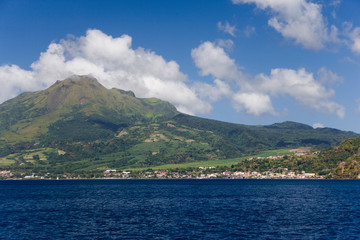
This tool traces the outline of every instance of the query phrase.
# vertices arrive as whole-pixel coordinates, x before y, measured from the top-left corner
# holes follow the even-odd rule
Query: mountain
[[[0,105],[0,168],[6,168],[21,173],[29,172],[76,173],[99,172],[109,168],[122,169],[129,167],[148,167],[165,164],[173,164],[189,162],[227,159],[259,153],[266,150],[303,147],[312,147],[316,149],[322,149],[334,146],[347,138],[360,136],[352,132],[346,132],[330,128],[314,129],[308,125],[292,122],[277,123],[267,126],[252,126],[229,123],[191,116],[178,112],[174,106],[167,102],[155,98],[145,99],[136,98],[133,92],[116,89],[106,89],[94,78],[87,76],[74,76],[62,81],[58,81],[46,90],[30,93],[24,93]]]
[[[109,90],[102,86],[96,79],[86,76],[74,76],[63,81],[58,81],[46,90],[32,93],[24,93],[0,105],[0,132],[4,135],[3,139],[11,143],[22,141],[31,141],[38,140],[46,134],[54,139],[61,138],[72,138],[72,140],[82,140],[95,139],[109,136],[120,127],[128,126],[132,124],[158,121],[162,119],[168,119],[178,114],[175,107],[168,103],[155,98],[147,99],[140,99],[135,97],[134,93],[116,89]],[[89,133],[95,134],[90,137]]]

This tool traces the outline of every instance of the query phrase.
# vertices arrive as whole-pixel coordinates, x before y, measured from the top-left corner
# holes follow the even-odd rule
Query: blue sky
[[[270,124],[289,120],[308,124],[317,127],[331,127],[360,133],[360,14],[360,0],[300,0],[286,1],[282,0],[166,1],[141,1],[137,0],[109,1],[32,1],[0,0],[0,99],[1,103],[24,91],[35,91],[44,89],[58,80],[64,79],[74,74],[92,74],[105,86],[133,90],[138,97],[157,97],[173,103],[180,111],[198,116],[242,124]]]

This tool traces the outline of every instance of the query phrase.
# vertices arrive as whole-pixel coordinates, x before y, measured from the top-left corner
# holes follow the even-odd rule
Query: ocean
[[[0,239],[347,239],[360,239],[360,181],[354,180],[287,180],[223,179],[179,180],[44,180],[0,181]]]

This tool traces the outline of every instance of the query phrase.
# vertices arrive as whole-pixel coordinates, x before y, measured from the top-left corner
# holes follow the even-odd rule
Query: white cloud
[[[334,0],[329,4],[332,6],[337,7],[341,4],[341,0]]]
[[[228,97],[232,95],[233,93],[229,85],[223,81],[219,80],[220,79],[215,79],[212,85],[206,83],[198,82],[194,84],[193,88],[198,94],[202,99],[206,99],[211,102],[215,102],[224,97]]]
[[[334,9],[331,13],[332,16],[335,20],[337,16],[336,15],[336,11],[335,11],[339,6],[341,3],[341,1],[339,0],[333,0],[329,5],[333,7]]]
[[[317,73],[317,79],[322,83],[341,83],[344,81],[343,77],[339,76],[335,73],[330,70],[329,70],[324,67],[323,67],[319,69]]]
[[[273,108],[270,97],[269,96],[265,94],[252,92],[252,93],[243,92],[239,92],[234,95],[232,101],[233,99],[233,104],[234,108],[238,111],[245,109],[246,113],[257,116],[265,113],[269,113],[274,115],[276,114]]]
[[[331,25],[330,31],[328,39],[329,42],[337,43],[341,43],[342,41],[343,40],[339,38],[339,32],[337,27],[333,25]]]
[[[354,28],[353,30],[349,35],[351,42],[351,49],[354,53],[359,54],[360,54],[360,27],[356,27],[358,28]]]
[[[173,61],[167,61],[155,53],[141,48],[133,49],[131,45],[132,41],[131,37],[127,35],[116,37],[109,36],[98,30],[88,30],[85,36],[60,41],[60,43],[51,43],[46,52],[41,53],[40,58],[31,65],[31,71],[24,70],[15,65],[7,66],[9,65],[0,66],[0,83],[3,87],[0,91],[0,102],[15,96],[22,91],[32,91],[42,89],[50,85],[57,80],[62,80],[73,74],[84,75],[91,74],[95,77],[105,86],[109,88],[114,87],[127,90],[133,90],[138,97],[156,97],[171,102],[181,111],[192,114],[197,113],[208,113],[211,109],[211,105],[201,100],[191,88],[186,84],[187,76],[179,71],[179,65]]]
[[[314,123],[312,127],[315,129],[320,128],[324,128],[325,126],[321,123]]]
[[[257,76],[257,87],[263,91],[275,96],[281,94],[285,94],[291,96],[299,102],[309,107],[317,110],[321,112],[328,112],[337,114],[342,119],[345,115],[344,107],[330,100],[329,99],[335,95],[334,90],[325,88],[320,82],[315,79],[312,73],[308,73],[304,68],[298,70],[288,69],[272,69],[270,76],[268,76],[261,74]]]
[[[343,34],[345,37],[345,38],[343,42],[350,48],[352,52],[359,55],[360,53],[360,27],[353,27],[353,24],[350,22],[344,22],[342,28],[343,26]]]
[[[212,75],[217,78],[228,80],[234,80],[239,78],[243,74],[239,70],[234,60],[229,57],[223,48],[208,41],[203,43],[197,48],[196,48],[191,51],[191,55],[194,61],[196,66],[200,69],[200,74],[203,76]]]
[[[1,86],[0,91],[0,103],[13,97],[24,91],[33,91],[38,89],[42,87],[42,83],[35,81],[32,71],[27,71],[22,69],[16,65],[4,65],[0,67],[0,82]]]
[[[269,9],[271,13],[271,17],[267,23],[286,38],[294,39],[297,44],[301,44],[306,48],[317,50],[323,48],[325,42],[329,41],[328,31],[321,12],[321,5],[303,0],[233,0],[233,4],[249,4],[254,3],[259,8],[263,10]]]
[[[219,30],[229,34],[234,37],[235,37],[235,33],[237,30],[236,31],[236,26],[232,26],[226,21],[224,25],[223,23],[219,21],[217,24],[217,26]]]
[[[228,51],[232,51],[234,43],[232,40],[228,39],[227,40],[221,39],[219,39],[215,41],[215,45],[225,49]]]
[[[189,82],[187,76],[179,70],[179,65],[173,61],[167,61],[155,53],[141,48],[133,49],[131,45],[132,40],[130,36],[113,37],[105,34],[98,30],[88,30],[86,36],[64,40],[57,43],[51,43],[46,52],[41,53],[39,59],[31,64],[31,70],[25,70],[15,65],[6,65],[0,66],[0,103],[24,91],[31,91],[40,90],[51,85],[57,80],[62,80],[73,74],[84,75],[90,74],[97,78],[103,85],[109,88],[115,87],[126,90],[133,90],[138,97],[156,97],[170,102],[176,106],[179,111],[192,114],[210,112],[212,108],[210,104],[223,98],[229,98],[237,111],[244,111],[249,114],[258,115],[267,113],[277,115],[271,101],[272,97],[290,96],[303,105],[321,112],[326,112],[336,114],[340,117],[344,117],[345,113],[344,107],[330,99],[336,94],[334,90],[326,88],[323,84],[341,81],[341,77],[324,68],[320,69],[316,78],[304,69],[295,70],[291,69],[272,69],[270,75],[260,74],[254,77],[247,76],[241,71],[241,67],[235,63],[234,59],[230,58],[224,47],[232,47],[232,41],[204,42],[191,51],[191,55],[202,76],[212,75],[214,79],[213,83]]]
[[[318,79],[314,79],[314,74],[308,72],[304,69],[295,70],[291,69],[281,69],[283,68],[272,69],[270,75],[262,74],[252,77],[245,76],[239,69],[234,60],[230,58],[223,48],[210,42],[205,42],[197,48],[192,50],[192,56],[196,65],[200,70],[200,75],[212,75],[214,78],[226,80],[230,87],[231,92],[236,92],[236,94],[227,93],[223,95],[220,86],[212,86],[205,84],[199,85],[197,89],[202,89],[202,91],[197,90],[200,96],[204,96],[209,99],[216,100],[222,96],[226,96],[232,100],[233,106],[238,112],[244,110],[249,114],[258,115],[266,113],[276,114],[271,102],[271,97],[284,96],[290,96],[303,105],[321,112],[326,112],[335,114],[342,119],[345,115],[345,110],[343,106],[331,100],[335,95],[335,91],[324,86],[324,83],[330,83],[342,81],[341,77],[325,68],[321,68],[318,73]],[[203,93],[208,91],[212,98]]]

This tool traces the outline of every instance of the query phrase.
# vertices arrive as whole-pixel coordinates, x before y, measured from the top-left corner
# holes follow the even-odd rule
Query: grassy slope
[[[0,158],[0,167],[6,167],[16,162],[15,161],[15,160],[8,159],[4,158]]]
[[[262,157],[275,156],[291,154],[290,149],[276,149],[278,150],[273,150],[265,151],[259,154],[255,155],[247,156],[236,158],[225,159],[217,160],[211,160],[207,161],[195,162],[176,164],[166,164],[158,166],[151,167],[151,169],[156,170],[178,169],[194,168],[203,167],[209,167],[224,166],[229,167],[233,165],[235,165],[246,159],[253,157],[253,158],[258,157]],[[125,170],[137,171],[141,171],[149,169],[150,168],[129,168]]]
[[[74,119],[79,116],[90,117],[95,121],[113,124],[124,124],[147,121],[153,121],[157,119],[173,117],[178,111],[171,105],[158,99],[139,99],[134,97],[133,93],[115,89],[108,90],[101,85],[94,79],[87,77],[73,77],[63,81],[59,81],[46,90],[32,93],[25,93],[0,105],[0,137],[11,143],[31,141],[46,133],[50,125],[58,121],[64,121]]]

